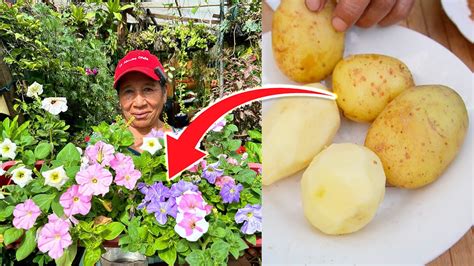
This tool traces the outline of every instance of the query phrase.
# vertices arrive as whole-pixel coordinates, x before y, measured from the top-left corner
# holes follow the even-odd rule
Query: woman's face
[[[120,104],[124,117],[128,122],[132,117],[135,117],[131,125],[133,127],[139,129],[150,129],[159,126],[159,117],[166,100],[166,94],[161,88],[159,82],[139,72],[131,72],[122,77],[119,86],[119,98]]]

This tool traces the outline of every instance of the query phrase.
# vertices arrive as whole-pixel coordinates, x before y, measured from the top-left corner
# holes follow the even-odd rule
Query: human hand
[[[345,31],[354,24],[361,27],[367,28],[377,24],[381,26],[388,26],[394,24],[408,16],[410,11],[414,4],[414,0],[339,0],[333,13],[332,24],[337,31]],[[320,11],[325,5],[328,0],[305,0],[307,8],[312,11]]]

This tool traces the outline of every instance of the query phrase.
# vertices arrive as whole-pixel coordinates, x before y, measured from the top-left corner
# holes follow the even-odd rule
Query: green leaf
[[[177,253],[175,248],[173,247],[161,252],[158,253],[158,254],[161,259],[169,265],[174,265],[175,262],[177,257]]]
[[[214,262],[224,262],[227,258],[229,256],[230,244],[229,244],[222,240],[218,240],[214,242],[211,247],[210,250],[211,255]]]
[[[74,179],[77,173],[78,172],[80,171],[80,167],[79,165],[75,165],[75,166],[66,167],[64,168],[67,176],[70,178]]]
[[[207,257],[204,251],[200,250],[194,250],[186,257],[185,261],[191,265],[208,265],[209,263],[209,259],[211,259]]]
[[[51,204],[51,208],[55,214],[59,217],[63,216],[64,212],[64,210],[62,206],[61,206],[59,202],[60,194],[58,194],[52,202]]]
[[[12,215],[14,208],[14,206],[7,206],[6,208],[0,209],[0,222],[2,222],[4,221]]]
[[[241,171],[236,175],[235,176],[235,180],[236,180],[242,183],[252,184],[253,183],[253,179],[256,177],[256,172],[250,169],[245,169]]]
[[[176,249],[178,253],[183,253],[187,251],[188,249],[189,251],[189,247],[187,243],[189,243],[184,239],[180,239],[180,241],[178,241],[176,245]]]
[[[77,245],[78,244],[74,243],[71,245],[66,249],[61,257],[55,260],[57,266],[71,266],[73,261],[76,256],[77,252]]]
[[[52,148],[50,143],[41,143],[35,148],[34,155],[37,161],[45,158],[50,154]]]
[[[101,233],[102,237],[106,240],[112,240],[119,236],[123,231],[125,229],[125,225],[119,222],[113,222],[111,223],[106,225],[106,230]]]
[[[59,161],[64,162],[65,165],[67,163],[80,162],[80,159],[81,160],[79,151],[76,148],[72,143],[68,143],[58,154],[56,159]]]
[[[157,250],[163,250],[167,249],[169,245],[169,241],[162,240],[160,239],[156,239],[154,243],[153,244],[154,249]]]
[[[245,238],[245,240],[253,245],[256,245],[256,235],[246,235]]]
[[[34,151],[28,150],[23,153],[23,161],[25,165],[33,165],[36,161],[35,156],[33,152]]]
[[[257,140],[261,142],[262,140],[262,133],[260,131],[254,130],[248,130],[248,132],[247,132],[250,137],[251,138],[255,140]]]
[[[198,11],[199,7],[197,5],[195,8],[194,6],[191,10],[192,14],[194,14]]]
[[[37,228],[33,227],[26,232],[25,237],[22,242],[20,246],[17,250],[16,253],[16,257],[17,261],[21,261],[27,257],[35,250],[36,246],[36,240],[35,242],[36,236],[36,229]]]
[[[226,233],[226,230],[225,229],[220,227],[216,227],[214,230],[210,231],[209,230],[209,234],[216,237],[221,238],[225,237]]]
[[[241,140],[229,140],[228,142],[227,149],[230,151],[234,151],[238,149],[241,145]]]
[[[84,266],[93,266],[100,260],[101,254],[101,249],[99,248],[95,248],[93,249],[86,249],[84,256]]]
[[[8,245],[16,241],[23,235],[23,231],[22,229],[18,229],[13,227],[6,230],[4,234],[4,245]]]
[[[40,194],[33,197],[32,199],[39,208],[45,213],[47,213],[48,212],[52,202],[56,196],[57,194],[55,193],[51,193],[53,194]]]
[[[209,150],[208,148],[208,151],[212,156],[217,158],[221,153],[222,155],[222,149],[216,146],[212,146]]]

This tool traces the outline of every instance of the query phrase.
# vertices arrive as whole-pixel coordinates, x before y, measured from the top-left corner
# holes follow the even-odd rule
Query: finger
[[[398,0],[394,7],[386,17],[379,22],[380,27],[381,26],[388,26],[396,23],[404,19],[409,15],[412,8],[414,4],[414,0]]]
[[[373,26],[382,20],[394,7],[397,1],[395,0],[372,0],[369,5],[355,25],[366,28]]]
[[[335,9],[333,15],[332,23],[334,27],[337,31],[345,31],[355,23],[361,16],[371,0],[340,0]]]
[[[322,10],[325,5],[327,1],[328,0],[305,0],[306,5],[309,10],[314,12]]]

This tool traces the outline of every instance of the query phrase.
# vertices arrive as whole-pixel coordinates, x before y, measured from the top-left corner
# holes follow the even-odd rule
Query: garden
[[[140,3],[122,3],[116,0],[102,1],[88,1],[62,6],[50,1],[34,4],[28,1],[0,2],[0,102],[1,107],[0,140],[0,260],[2,265],[20,265],[31,263],[42,265],[94,265],[100,261],[104,266],[110,259],[112,250],[135,256],[137,261],[163,264],[226,265],[231,261],[244,259],[253,264],[261,264],[260,252],[262,224],[261,207],[261,144],[260,103],[254,103],[235,110],[214,124],[199,145],[210,154],[173,180],[167,179],[164,131],[152,130],[144,140],[147,144],[140,155],[132,154],[128,148],[134,143],[134,136],[128,129],[131,122],[122,117],[113,83],[114,70],[120,58],[133,49],[148,50],[160,59],[168,76],[167,99],[162,115],[165,124],[179,131],[191,123],[193,115],[211,103],[231,93],[260,85],[261,63],[260,40],[260,2],[255,0],[232,0],[224,5],[217,24],[177,16],[160,20]],[[208,1],[198,1],[192,13],[211,6]],[[166,4],[163,8],[180,10],[190,7],[177,4]]]

